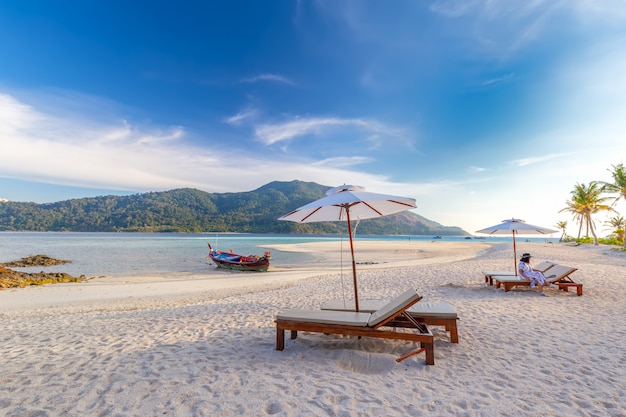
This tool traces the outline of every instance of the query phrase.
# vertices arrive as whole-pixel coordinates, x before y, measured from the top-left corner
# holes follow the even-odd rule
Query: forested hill
[[[299,224],[287,221],[278,221],[277,218],[305,204],[322,197],[330,187],[302,181],[272,182],[253,191],[236,193],[209,193],[189,188],[124,196],[105,196],[75,199],[46,204],[22,202],[0,202],[0,231],[64,231],[87,232],[197,232],[283,233],[312,234],[345,233],[345,224],[338,222]],[[358,226],[358,234],[455,235],[468,235],[459,227],[446,227],[409,211],[381,218],[364,220]]]

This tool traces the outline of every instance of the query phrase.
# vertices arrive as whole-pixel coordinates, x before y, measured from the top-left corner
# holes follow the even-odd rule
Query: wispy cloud
[[[481,87],[488,87],[504,83],[511,81],[515,77],[514,73],[508,73],[501,76],[492,78],[485,80],[484,80],[478,84]]]
[[[554,154],[547,154],[549,155],[531,157],[518,159],[510,161],[510,164],[520,167],[531,165],[548,161],[555,159],[561,158],[570,155],[567,153],[558,153]]]
[[[239,112],[236,114],[225,119],[225,122],[232,125],[239,125],[243,123],[245,121],[255,116],[256,116],[257,112],[256,110],[244,110],[246,111]]]
[[[271,145],[278,142],[287,141],[302,136],[313,134],[319,134],[332,128],[345,127],[352,127],[362,129],[369,132],[376,133],[388,132],[394,129],[388,129],[383,125],[376,121],[360,119],[324,118],[314,118],[300,118],[282,123],[272,124],[265,124],[258,126],[255,130],[256,136],[260,139],[267,145]]]
[[[314,163],[313,165],[317,167],[328,167],[341,168],[353,166],[366,163],[372,161],[371,158],[355,156],[356,157],[346,157],[328,158]]]
[[[434,12],[441,14],[448,17],[458,17],[466,15],[471,11],[476,9],[482,1],[479,0],[437,0],[432,3],[430,9]]]
[[[261,81],[268,81],[286,84],[291,85],[295,85],[295,82],[289,78],[278,74],[264,73],[266,74],[259,74],[254,76],[240,79],[242,83],[253,83]]]
[[[562,28],[564,21],[572,21],[569,27],[572,31],[584,29],[581,23],[604,26],[606,22],[622,22],[626,16],[623,0],[610,0],[599,2],[584,0],[536,0],[528,2],[512,2],[508,0],[437,0],[429,7],[432,12],[457,21],[458,29],[464,36],[474,40],[476,46],[491,53],[507,55],[543,38],[552,36],[553,28]]]

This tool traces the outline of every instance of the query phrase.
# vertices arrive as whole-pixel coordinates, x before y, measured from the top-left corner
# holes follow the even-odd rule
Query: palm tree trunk
[[[593,237],[594,245],[599,245],[598,239],[594,229],[593,222],[589,213],[587,213],[586,216],[587,223],[587,227],[588,233],[590,230]]]

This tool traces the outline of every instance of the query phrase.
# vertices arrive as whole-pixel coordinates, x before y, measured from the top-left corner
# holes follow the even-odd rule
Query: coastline
[[[43,287],[0,291],[0,318],[5,330],[0,336],[3,354],[0,414],[55,416],[67,415],[124,416],[166,415],[171,416],[315,416],[498,415],[528,416],[539,415],[564,416],[626,415],[621,386],[626,377],[621,346],[626,336],[626,278],[626,256],[604,247],[520,242],[518,252],[532,252],[535,262],[550,260],[579,268],[573,279],[584,284],[584,296],[551,289],[545,298],[524,287],[505,293],[485,284],[480,269],[512,269],[512,244],[494,244],[473,253],[438,242],[424,249],[404,246],[381,253],[382,247],[356,247],[360,298],[388,299],[410,286],[416,288],[425,302],[445,301],[453,305],[459,316],[459,344],[451,344],[443,327],[431,327],[435,337],[435,366],[426,366],[421,354],[396,364],[395,359],[412,348],[413,344],[375,339],[340,337],[304,333],[294,340],[287,340],[284,352],[275,350],[274,314],[286,308],[318,309],[327,300],[350,295],[351,269],[335,272],[323,263],[305,271],[268,273],[268,281],[248,287],[237,284],[219,291],[215,288],[229,278],[210,278],[205,274],[196,275],[99,278],[84,284],[57,284]],[[95,298],[73,303],[67,300],[15,309],[6,308],[4,302],[18,294],[24,307],[40,296],[49,300],[63,286],[78,299],[96,287]],[[311,246],[293,250],[317,250],[332,266],[337,249]],[[366,264],[385,255],[389,263]]]
[[[269,271],[261,273],[218,270],[212,263],[202,272],[183,272],[148,274],[133,274],[95,277],[81,283],[55,284],[8,289],[1,292],[0,314],[19,311],[72,308],[82,310],[106,308],[115,309],[146,307],[163,303],[193,303],[204,300],[296,285],[301,282],[337,274],[352,277],[351,262],[349,247],[339,242],[313,242],[309,243],[264,245],[268,249],[289,252],[306,252],[314,256],[314,260],[301,265],[284,267],[271,265]],[[395,268],[423,264],[447,262],[474,257],[481,251],[486,250],[494,244],[483,243],[407,241],[364,241],[358,243],[355,256],[357,264],[357,272],[385,268]]]

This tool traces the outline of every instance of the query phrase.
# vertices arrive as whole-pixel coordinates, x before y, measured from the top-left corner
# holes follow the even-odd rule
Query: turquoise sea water
[[[310,242],[347,240],[347,236],[331,235],[276,235],[254,234],[218,234],[214,233],[196,234],[110,233],[0,232],[0,264],[32,255],[44,254],[54,258],[70,260],[71,263],[49,267],[13,268],[29,272],[66,272],[76,276],[84,274],[88,276],[142,274],[153,273],[182,272],[198,273],[216,267],[205,258],[208,253],[208,242],[218,250],[227,251],[232,249],[235,253],[244,255],[261,254],[269,250],[262,245],[303,243]],[[272,264],[287,268],[312,260],[311,255],[272,250]],[[433,240],[434,236],[376,236],[368,235],[354,238],[358,249],[358,240]],[[495,242],[511,242],[511,238],[503,236],[487,236],[483,239],[466,239],[462,236],[444,237],[440,241]],[[527,239],[532,241],[558,240],[543,236]]]

